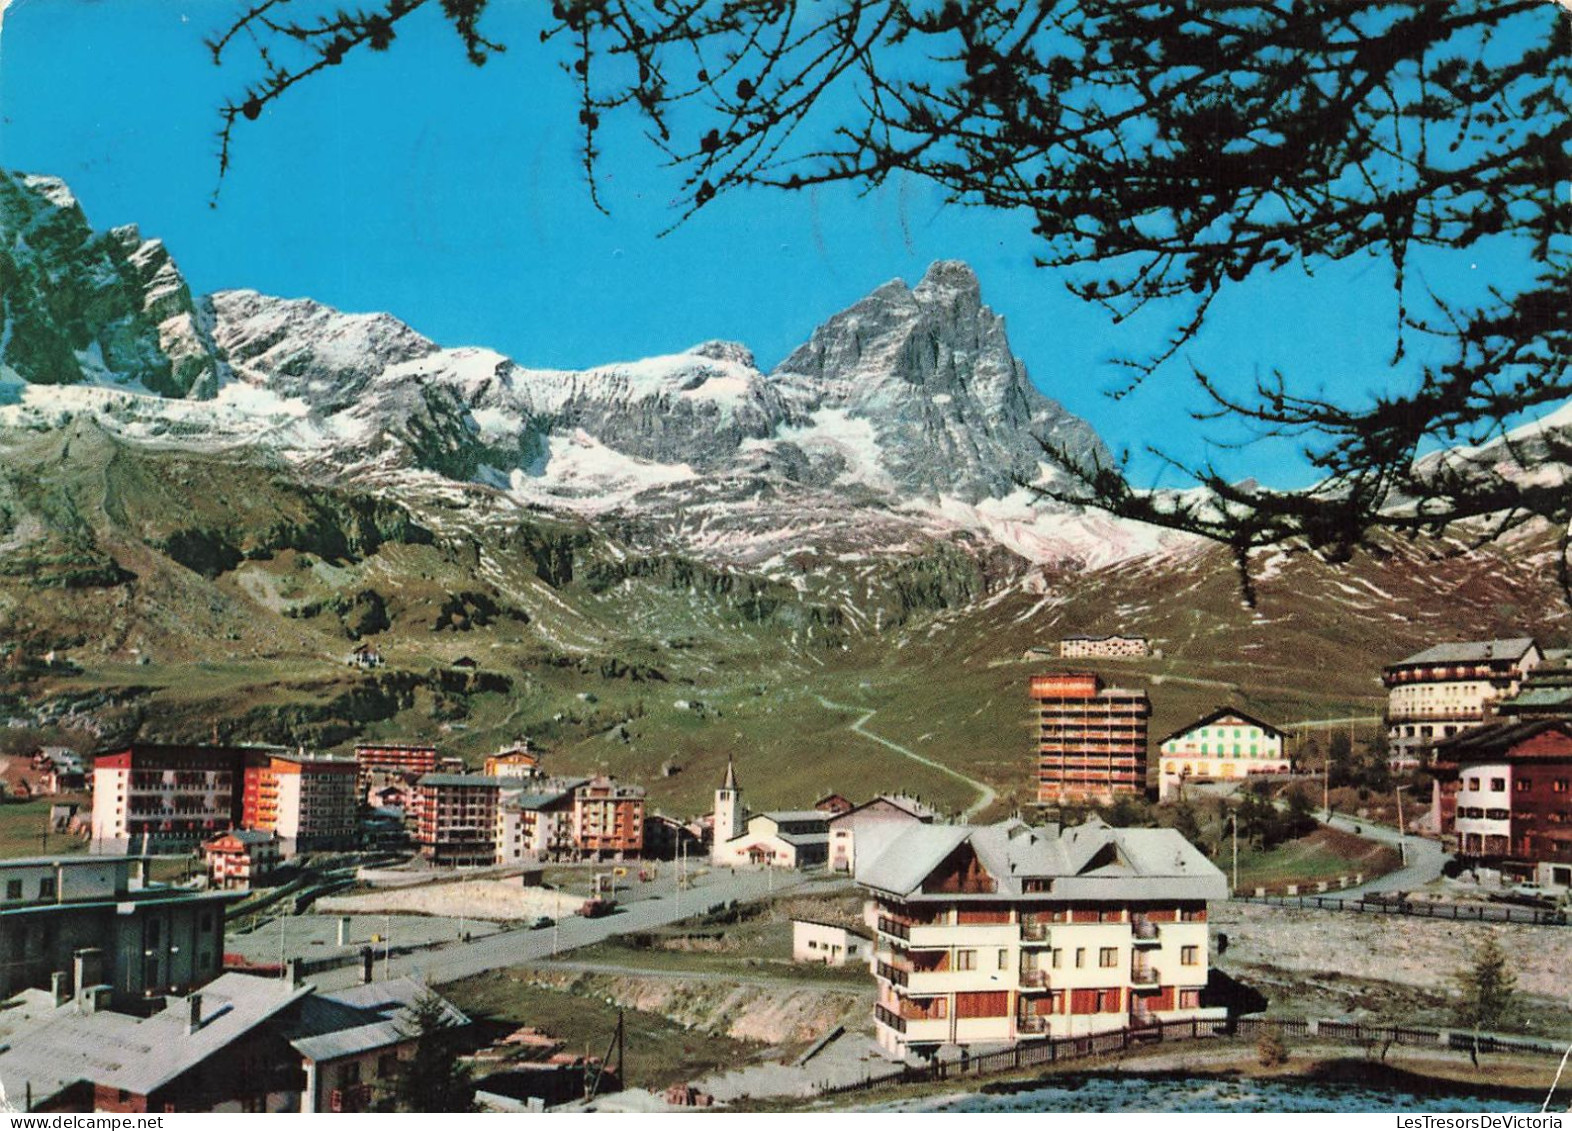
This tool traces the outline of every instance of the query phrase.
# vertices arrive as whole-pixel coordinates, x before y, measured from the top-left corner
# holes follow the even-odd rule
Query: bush
[[[1289,1057],[1288,1050],[1281,1034],[1275,1027],[1264,1031],[1257,1043],[1257,1051],[1259,1062],[1263,1067],[1276,1067],[1286,1063]]]

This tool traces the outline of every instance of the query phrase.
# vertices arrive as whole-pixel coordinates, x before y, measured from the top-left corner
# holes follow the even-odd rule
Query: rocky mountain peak
[[[743,343],[721,340],[710,340],[698,344],[685,351],[689,354],[713,360],[727,362],[751,369],[757,369],[755,357],[752,351]]]
[[[981,283],[972,268],[962,260],[943,260],[932,263],[912,294],[919,304],[948,311],[952,317],[975,314],[981,306]]]
[[[211,338],[210,326],[162,243],[143,239],[134,225],[99,234],[91,228],[76,198],[62,180],[51,177],[0,171],[0,278],[5,278],[6,302],[0,313],[0,364],[25,383],[58,385],[97,384],[139,389],[167,397],[211,398],[224,375],[223,358]]]
[[[1021,482],[1039,479],[1043,437],[1082,453],[1102,447],[1092,428],[1040,393],[1010,348],[1003,319],[982,303],[980,282],[972,268],[960,261],[934,262],[915,289],[896,279],[826,321],[775,369],[776,380],[814,407],[868,420],[880,449],[880,460],[901,488],[929,497],[953,496],[968,502],[1009,494]]]

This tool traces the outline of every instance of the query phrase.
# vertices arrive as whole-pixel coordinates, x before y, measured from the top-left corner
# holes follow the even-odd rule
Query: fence
[[[934,1083],[967,1076],[986,1076],[1044,1065],[1109,1055],[1151,1042],[1210,1039],[1257,1039],[1271,1032],[1284,1038],[1312,1039],[1368,1046],[1391,1044],[1461,1050],[1477,1048],[1481,1052],[1526,1052],[1560,1056],[1562,1046],[1533,1038],[1471,1033],[1406,1026],[1379,1026],[1356,1023],[1284,1018],[1240,1018],[1230,1022],[1210,1020],[1164,1021],[1092,1036],[1059,1038],[1023,1043],[995,1052],[903,1066],[886,1074],[815,1090],[814,1097],[828,1097],[886,1086]]]
[[[1386,899],[1350,898],[1321,895],[1236,894],[1233,898],[1239,901],[1311,909],[1336,910],[1385,915],[1401,915],[1459,921],[1513,923],[1529,925],[1566,926],[1568,922],[1566,913],[1558,910],[1499,905],[1441,903],[1425,901],[1415,902],[1393,897]]]

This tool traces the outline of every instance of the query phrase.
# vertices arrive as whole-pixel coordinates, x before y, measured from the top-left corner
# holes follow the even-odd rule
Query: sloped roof
[[[1158,740],[1157,745],[1159,749],[1168,742],[1181,737],[1200,728],[1209,726],[1221,719],[1230,716],[1237,717],[1246,724],[1259,727],[1267,736],[1288,737],[1276,727],[1237,708],[1226,706],[1218,706],[1206,715]]]
[[[520,779],[476,774],[465,774],[432,772],[424,774],[419,778],[417,784],[423,786],[468,786],[498,788],[520,788]]]
[[[1517,746],[1552,729],[1572,739],[1572,719],[1556,718],[1532,718],[1516,721],[1495,723],[1465,731],[1435,744],[1434,748],[1437,760],[1455,764],[1466,764],[1488,759],[1497,759],[1511,755]]]
[[[285,1035],[297,1052],[315,1061],[332,1060],[393,1046],[411,1039],[415,1035],[410,1023],[410,1010],[427,988],[412,979],[402,978],[388,982],[367,984],[339,992],[316,995],[304,1001],[296,1019],[288,1026]],[[468,1024],[469,1018],[443,997],[443,1020],[450,1028]]]
[[[1399,661],[1394,666],[1441,663],[1479,662],[1499,659],[1518,660],[1532,648],[1538,647],[1533,637],[1520,637],[1481,641],[1442,643]]]
[[[807,810],[789,810],[767,811],[751,815],[755,817],[766,817],[778,823],[786,823],[811,822],[827,825],[831,815],[821,810],[811,809]]]
[[[229,972],[201,989],[201,1026],[193,1033],[187,1033],[187,999],[171,998],[168,1008],[147,1018],[109,1011],[81,1013],[73,1001],[57,1007],[47,992],[31,991],[11,1000],[21,1004],[0,1012],[0,1039],[8,1046],[0,1054],[0,1078],[14,1097],[30,1085],[35,1103],[81,1080],[145,1096],[223,1050],[257,1026],[312,992],[310,987],[293,987],[282,980]]]
[[[1046,895],[1056,899],[1220,899],[1228,896],[1225,876],[1177,831],[1170,829],[1115,829],[1095,818],[1069,829],[1034,828],[1017,819],[986,826],[907,825],[866,856],[859,845],[856,873],[858,884],[908,899],[985,900],[1025,895],[1024,880],[1046,881]],[[921,883],[961,845],[968,843],[998,889],[993,894],[924,894]]]

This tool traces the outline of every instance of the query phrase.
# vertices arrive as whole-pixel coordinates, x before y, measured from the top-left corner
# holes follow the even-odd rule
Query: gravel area
[[[1522,993],[1567,1001],[1569,990],[1567,971],[1572,968],[1572,928],[1459,922],[1411,917],[1291,909],[1244,903],[1214,904],[1211,916],[1215,954],[1218,933],[1228,935],[1228,950],[1216,962],[1225,971],[1256,965],[1329,976],[1345,975],[1430,988],[1449,986],[1453,976],[1470,964],[1475,950],[1486,937],[1493,936],[1509,958]]]
[[[401,912],[498,921],[525,920],[540,916],[560,918],[576,914],[584,897],[537,887],[522,887],[517,880],[466,880],[457,882],[325,898],[316,903],[317,910],[330,913],[376,914]]]

